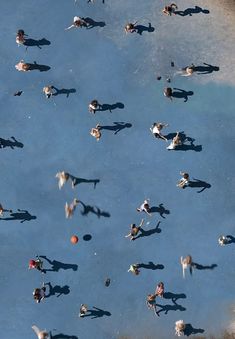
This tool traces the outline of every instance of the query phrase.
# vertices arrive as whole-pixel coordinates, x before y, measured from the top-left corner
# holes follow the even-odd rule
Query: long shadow
[[[174,14],[179,15],[184,17],[185,16],[189,16],[187,15],[192,16],[194,14],[200,14],[198,13],[209,14],[210,12],[210,11],[206,9],[202,9],[201,7],[197,6],[193,7],[195,8],[188,8],[183,11],[175,11]]]
[[[217,264],[213,264],[209,266],[207,265],[208,266],[203,265],[193,262],[192,265],[194,269],[201,270],[212,270],[218,266]]]
[[[234,237],[231,235],[226,235],[226,238],[230,239],[226,242],[226,245],[229,244],[235,243],[235,237]]]
[[[89,17],[84,18],[85,21],[88,25],[87,29],[91,29],[95,27],[102,27],[106,26],[106,23],[102,21],[100,22],[98,22]]]
[[[159,226],[161,222],[159,221],[155,228],[148,230],[147,231],[141,228],[140,229],[141,234],[140,234],[134,238],[132,239],[135,240],[139,238],[150,236],[156,233],[161,233],[161,228],[160,230]]]
[[[110,217],[110,214],[108,212],[102,211],[97,206],[93,206],[87,205],[81,201],[79,199],[79,203],[83,206],[83,211],[81,212],[82,216],[83,214],[84,216],[89,214],[90,213],[95,214],[98,218],[103,217]]]
[[[196,74],[200,74],[198,75],[202,74],[209,74],[216,71],[219,71],[220,68],[218,66],[214,66],[206,63],[202,63],[205,65],[203,66],[194,66],[194,71],[196,72],[200,72]]]
[[[184,326],[186,326],[184,330],[184,335],[189,336],[193,334],[195,334],[204,333],[204,329],[199,329],[193,328],[191,324],[187,324]]]
[[[54,335],[51,334],[51,339],[78,339],[78,337],[73,335],[68,335],[61,333]]]
[[[150,213],[159,213],[161,217],[165,219],[165,218],[164,214],[169,215],[170,213],[170,211],[166,209],[165,208],[162,203],[160,204],[158,205],[160,206],[154,206],[150,208]]]
[[[179,136],[182,142],[182,145],[178,145],[174,150],[175,151],[186,151],[191,150],[197,152],[201,152],[202,150],[202,145],[194,145],[194,141],[196,140],[190,137],[186,136],[186,134],[182,131],[183,132],[179,132]],[[176,133],[170,133],[167,135],[165,135],[165,137],[168,141],[169,140],[173,139],[176,135]],[[184,144],[187,142],[189,142],[189,144]]]
[[[54,96],[65,94],[67,98],[68,98],[71,93],[76,93],[76,89],[72,88],[73,89],[59,89],[54,86],[50,86],[57,92],[53,93],[53,97]]]
[[[156,304],[157,306],[161,308],[158,312],[158,313],[165,312],[163,313],[168,314],[169,311],[186,311],[186,308],[180,305],[178,305],[175,301],[173,305],[168,304],[170,305],[164,305]]]
[[[144,32],[148,32],[150,33],[155,31],[155,28],[151,26],[151,23],[149,23],[148,26],[139,25],[135,25],[135,27],[137,34],[143,35],[141,34]]]
[[[100,108],[95,111],[110,111],[110,114],[113,110],[118,109],[124,109],[124,107],[125,107],[123,103],[118,102],[114,104],[102,104]]]
[[[11,220],[21,220],[20,223],[24,223],[22,222],[33,220],[37,218],[37,217],[32,215],[26,210],[17,209],[17,211],[20,213],[14,212],[16,213],[10,213],[10,217],[4,218],[0,218],[0,220],[10,221]]]
[[[143,264],[145,263],[138,264],[138,268],[141,268],[153,270],[158,270],[156,269],[162,270],[164,269],[164,265],[160,264],[155,265],[153,262],[149,262],[148,264]]]
[[[186,297],[186,295],[182,293],[181,294],[177,294],[169,292],[164,292],[163,297],[163,298],[167,299],[171,299],[174,304],[178,299],[185,299]]]
[[[70,177],[73,183],[73,186],[80,185],[78,184],[85,183],[93,183],[94,185],[94,190],[96,187],[97,183],[101,182],[100,181],[99,179],[89,179],[79,178],[72,175],[70,175]]]
[[[45,272],[54,271],[52,272],[57,272],[61,269],[66,270],[72,269],[73,271],[77,271],[78,267],[78,265],[74,264],[69,264],[63,263],[59,261],[53,260],[51,260],[45,256],[40,255],[40,257],[47,261],[52,267],[49,269],[44,269]]]
[[[180,99],[184,99],[184,102],[187,102],[188,101],[188,97],[193,95],[195,93],[192,91],[187,91],[177,88],[172,88],[177,91],[173,91],[172,93],[172,97]]]
[[[193,178],[193,181],[189,181],[187,186],[193,188],[202,188],[201,190],[197,191],[197,193],[201,193],[202,192],[206,189],[209,189],[211,186],[212,185],[206,182],[198,179]]]
[[[65,295],[69,294],[70,292],[69,286],[67,285],[66,285],[62,287],[58,285],[52,286],[50,282],[48,283],[46,283],[44,284],[49,286],[49,293],[44,297],[46,298],[50,298],[48,297],[56,295],[56,297],[59,297],[64,294]]]
[[[115,131],[115,135],[121,131],[122,130],[126,128],[131,128],[132,126],[132,124],[130,123],[118,122],[114,122],[114,125],[112,126],[101,126],[100,125],[99,130],[106,130]]]
[[[24,45],[28,47],[33,47],[35,46],[39,48],[40,50],[41,48],[41,46],[50,45],[51,43],[50,41],[44,38],[42,39],[37,40],[29,38],[27,39],[25,39]]]
[[[107,311],[105,311],[99,308],[93,306],[93,309],[89,310],[88,309],[89,314],[86,314],[82,317],[91,317],[91,319],[100,318],[104,316],[111,316],[111,313]]]
[[[37,70],[41,72],[49,71],[51,67],[50,67],[46,65],[41,65],[36,63],[36,62],[35,60],[33,64],[29,63],[26,64],[29,65],[29,69],[30,71],[35,70]]]
[[[13,140],[0,138],[0,148],[4,148],[9,147],[12,149],[14,149],[14,147],[22,148],[24,147],[23,143],[20,142],[15,139],[16,138],[12,136],[11,139]]]

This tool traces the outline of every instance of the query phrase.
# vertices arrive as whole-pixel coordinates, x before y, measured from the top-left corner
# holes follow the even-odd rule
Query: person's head
[[[188,178],[189,180],[189,174],[188,173],[184,173],[183,176],[183,178],[187,180]]]
[[[30,67],[30,65],[26,63],[24,63],[22,64],[22,68],[24,71],[28,71]]]
[[[25,30],[19,29],[17,33],[17,35],[24,35],[25,34],[24,31]]]
[[[29,269],[33,269],[36,267],[36,263],[35,260],[30,260],[29,263]]]
[[[145,203],[144,206],[145,209],[148,210],[150,209],[148,208],[150,208],[148,203]]]

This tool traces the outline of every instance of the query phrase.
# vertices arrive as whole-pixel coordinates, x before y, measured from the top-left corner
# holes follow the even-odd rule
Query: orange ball
[[[71,236],[71,239],[70,240],[72,244],[76,244],[78,242],[79,238],[75,235]]]

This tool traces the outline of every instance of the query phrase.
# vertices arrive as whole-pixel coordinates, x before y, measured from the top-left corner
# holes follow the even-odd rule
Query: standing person
[[[25,71],[30,71],[30,66],[29,64],[24,62],[24,60],[21,60],[17,65],[16,63],[15,67],[18,71],[22,71],[27,72]]]
[[[166,15],[170,16],[176,11],[174,10],[178,9],[177,5],[174,3],[173,3],[169,5],[164,7],[165,8],[161,11]]]
[[[95,99],[91,101],[88,107],[90,113],[91,113],[95,114],[98,109],[102,108],[102,105]]]
[[[16,42],[18,45],[19,46],[24,44],[26,40],[25,41],[25,36],[27,36],[24,31],[24,30],[21,29],[17,31],[16,38]]]
[[[97,124],[96,127],[91,129],[90,134],[91,135],[96,138],[97,141],[99,141],[101,137],[100,126],[101,125]]]
[[[45,330],[41,330],[35,325],[33,325],[32,328],[36,335],[37,335],[38,339],[50,339],[51,337],[50,333]]]
[[[180,172],[180,174],[182,177],[178,183],[177,186],[181,188],[184,188],[188,185],[189,181],[189,174],[185,172]]]
[[[29,263],[29,267],[27,268],[32,269],[36,269],[43,273],[45,273],[45,271],[43,269],[43,261],[38,257],[40,256],[36,256],[36,259],[34,260],[30,260]]]
[[[131,224],[131,230],[129,234],[125,236],[126,238],[130,237],[130,240],[135,240],[135,238],[138,234],[141,229],[142,226],[144,222],[144,219],[142,219],[140,224],[138,225],[140,226],[136,226],[136,224]]]
[[[181,75],[183,76],[190,76],[194,73],[195,69],[195,65],[193,63],[189,66],[186,66],[188,67],[182,69],[182,71],[185,72]]]
[[[0,203],[0,216],[1,218],[4,214],[4,212],[8,212],[11,213],[14,211],[10,210],[4,209],[2,205]]]
[[[172,100],[172,95],[173,93],[172,88],[168,87],[164,89],[164,96],[165,96],[171,100]]]
[[[44,282],[41,288],[35,288],[33,292],[33,296],[35,301],[38,303],[39,303],[45,298],[45,294],[46,288]]]
[[[229,238],[226,236],[223,235],[219,237],[218,240],[219,245],[223,246],[229,243]]]
[[[155,294],[148,294],[147,297],[146,303],[148,308],[154,310],[154,313],[158,316],[159,316],[159,312],[158,314],[156,304],[156,299],[157,295]]]
[[[156,138],[159,138],[164,140],[167,141],[167,137],[166,139],[161,133],[161,131],[164,127],[168,127],[170,125],[162,123],[158,122],[160,123],[153,123],[153,124],[150,129],[150,130]]]
[[[79,312],[79,317],[84,317],[85,315],[88,311],[88,306],[84,304],[81,304]]]
[[[70,177],[69,173],[68,173],[64,171],[60,172],[58,172],[55,177],[59,179],[58,184],[60,190],[69,179]]]
[[[81,18],[77,16],[75,16],[73,20],[73,24],[65,29],[66,30],[68,30],[72,28],[78,28],[87,27],[88,25],[84,18]]]
[[[46,86],[44,87],[43,88],[43,92],[48,100],[53,94],[53,86]]]
[[[189,266],[190,273],[192,276],[192,272],[193,264],[191,255],[188,255],[184,258],[181,256],[180,260],[183,272],[183,278],[185,278],[185,271]]]
[[[130,272],[134,274],[135,275],[139,275],[140,271],[138,268],[138,264],[132,264],[128,270],[128,272]]]
[[[168,147],[166,148],[169,150],[173,150],[177,148],[177,147],[182,145],[182,141],[180,137],[180,133],[178,131],[176,135],[172,140],[172,141]]]
[[[66,201],[65,208],[65,212],[66,218],[72,218],[73,215],[77,205],[79,202],[80,201],[75,198],[72,203],[68,205],[68,204]]]
[[[186,327],[186,325],[183,320],[179,320],[175,322],[175,335],[180,336],[184,335],[184,331]]]
[[[124,29],[127,35],[127,33],[133,33],[137,31],[135,27],[136,23],[137,25],[137,20],[135,23],[127,23]]]
[[[164,293],[164,284],[165,283],[161,282],[157,285],[156,289],[155,294],[160,297],[163,297]]]
[[[150,211],[151,210],[150,207],[149,203],[149,199],[145,199],[144,201],[139,208],[135,209],[139,212],[144,212],[148,214],[150,216],[151,216]]]

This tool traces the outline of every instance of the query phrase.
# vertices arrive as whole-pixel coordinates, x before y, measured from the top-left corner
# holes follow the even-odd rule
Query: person
[[[176,135],[172,140],[172,141],[168,147],[166,148],[169,150],[173,150],[177,148],[178,146],[182,145],[182,140],[181,140],[179,132],[178,131]]]
[[[95,111],[99,109],[103,106],[95,99],[91,101],[88,107],[90,113],[91,113],[95,114],[97,112]]]
[[[149,203],[149,199],[145,199],[144,201],[139,208],[135,209],[139,212],[144,212],[148,214],[150,216],[151,216],[150,211],[151,210],[150,207]]]
[[[8,212],[11,213],[14,211],[10,210],[4,209],[2,205],[0,203],[0,216],[1,218],[4,214],[4,212]]]
[[[182,76],[190,76],[194,73],[195,69],[195,65],[193,63],[189,66],[186,66],[188,67],[182,69],[183,73]]]
[[[191,255],[188,255],[184,258],[181,256],[180,260],[183,272],[183,278],[185,278],[185,270],[189,267],[190,272],[191,276],[192,274],[193,263]]]
[[[16,40],[16,42],[18,45],[19,46],[24,44],[26,40],[25,41],[25,36],[27,36],[24,31],[24,30],[21,29],[17,31]]]
[[[84,317],[85,315],[88,311],[88,306],[84,304],[81,304],[79,312],[79,317]]]
[[[16,63],[15,67],[18,71],[22,71],[27,72],[25,71],[30,71],[30,66],[29,64],[24,62],[24,60],[21,60],[17,65]]]
[[[45,95],[47,99],[51,97],[53,94],[53,86],[47,86],[43,87],[43,92]]]
[[[90,134],[94,137],[95,137],[98,142],[101,137],[100,126],[99,123],[98,125],[97,123],[96,127],[91,129]]]
[[[35,301],[38,303],[39,303],[45,298],[45,294],[46,288],[44,282],[41,288],[35,288],[33,292],[33,296]]]
[[[129,33],[133,33],[137,31],[135,27],[135,26],[137,22],[137,21],[134,23],[130,23],[126,24],[125,29],[126,34]]]
[[[138,264],[132,264],[128,270],[128,272],[130,272],[134,274],[135,275],[139,275],[140,271],[138,268]]]
[[[77,205],[79,202],[80,201],[75,198],[71,204],[69,206],[67,202],[66,201],[65,208],[65,212],[66,218],[72,218],[73,215]]]
[[[186,326],[183,320],[179,320],[175,322],[175,335],[180,336],[184,335],[184,331],[186,327]]]
[[[172,100],[172,95],[173,93],[172,88],[168,87],[164,89],[164,96],[165,96],[171,100]]]
[[[36,260],[32,259],[29,262],[29,267],[27,268],[32,269],[36,269],[43,273],[45,273],[43,269],[43,261],[38,257],[40,256],[36,256]]]
[[[177,186],[181,188],[184,188],[188,185],[189,181],[189,174],[185,172],[180,172],[180,174],[182,177],[178,183]]]
[[[156,289],[155,294],[160,297],[163,297],[164,293],[164,284],[165,283],[161,282],[157,285]]]
[[[51,337],[50,333],[49,333],[45,330],[41,330],[35,325],[33,325],[32,328],[36,335],[37,335],[38,339],[50,339]]]
[[[218,240],[219,245],[223,246],[229,243],[229,238],[227,236],[223,236],[223,235],[219,237]]]
[[[65,29],[66,30],[68,30],[72,28],[78,28],[87,27],[88,25],[84,18],[81,18],[77,16],[75,16],[73,20],[73,24]]]
[[[163,11],[162,9],[163,14],[170,16],[174,13],[176,9],[178,9],[177,5],[174,3],[173,3],[169,5],[164,7]]]
[[[140,226],[136,226],[136,224],[131,224],[131,230],[129,234],[125,236],[126,238],[130,237],[130,240],[135,240],[135,238],[138,234],[144,222],[144,219],[142,219],[140,224],[138,225]]]
[[[155,313],[158,317],[159,315],[158,311],[157,313],[156,303],[156,299],[157,295],[155,294],[148,294],[147,297],[146,303],[148,308],[154,310]]]
[[[150,128],[150,130],[155,137],[158,138],[162,139],[166,141],[167,141],[167,137],[166,139],[161,133],[161,130],[165,127],[169,126],[168,124],[160,123],[158,122],[159,123],[155,122],[157,123],[153,123],[153,124]]]
[[[59,179],[58,184],[60,190],[69,179],[70,177],[69,173],[68,173],[64,171],[60,172],[58,172],[55,177]]]

